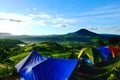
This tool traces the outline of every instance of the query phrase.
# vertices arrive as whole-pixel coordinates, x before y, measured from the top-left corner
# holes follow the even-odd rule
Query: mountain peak
[[[78,33],[82,33],[91,32],[89,31],[88,30],[83,28],[84,29],[81,29],[75,32]]]
[[[77,34],[75,35],[86,36],[98,36],[99,34],[93,32],[86,29],[81,29],[73,33]]]

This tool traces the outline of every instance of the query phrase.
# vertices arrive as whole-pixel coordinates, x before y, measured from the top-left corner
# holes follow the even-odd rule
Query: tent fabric
[[[94,64],[95,64],[102,61],[103,59],[102,55],[101,55],[100,51],[94,48],[83,48],[78,55],[78,58],[82,57],[81,56],[85,54],[91,61],[93,65]],[[84,58],[84,57],[83,56],[83,58]]]
[[[112,46],[108,46],[108,47],[111,51],[113,59],[114,58],[116,57],[114,56],[119,54],[120,56],[120,49]]]
[[[94,62],[94,60],[92,50],[91,48],[83,48],[78,55],[78,59],[79,58],[83,55],[81,54],[86,54],[93,64]]]
[[[101,53],[105,61],[106,61],[110,58],[112,57],[110,49],[106,47],[97,47],[96,49],[100,50]]]
[[[27,80],[68,80],[69,77],[71,73],[76,65],[78,61],[79,60],[74,60],[62,59],[52,58],[48,58],[47,60],[43,62],[32,68],[33,69],[29,72],[26,71],[28,70],[25,70],[21,72],[20,71],[20,75],[26,79]]]
[[[82,48],[79,54],[78,53],[78,58],[80,58],[82,54],[86,49],[87,48]]]
[[[76,65],[78,61],[78,60],[63,59],[53,58],[47,58],[43,57],[35,51],[34,51],[30,54],[16,65],[15,67],[17,68],[18,72],[22,78],[22,79],[27,80],[68,80],[69,77]]]
[[[40,54],[36,53],[38,52],[34,50],[33,52],[26,57],[15,66],[18,72],[21,70],[23,70],[27,68],[27,67],[31,67],[31,68],[35,66],[35,65],[40,63],[46,60],[48,58],[42,57]]]
[[[92,50],[94,57],[93,55],[94,59],[94,63],[102,62],[103,61],[103,57],[100,51],[95,48],[92,48]]]
[[[94,59],[93,55],[92,48],[87,48],[85,51],[86,54],[91,61],[93,63],[94,63]]]
[[[92,63],[95,64],[99,62],[106,61],[109,59],[117,57],[117,55],[120,55],[120,49],[113,46],[107,46],[107,47],[97,47],[97,48],[84,48],[80,50],[80,53],[78,54],[78,58],[81,58],[81,55],[83,58],[86,58],[86,59],[84,59],[85,61],[90,63],[90,61],[89,60],[91,60]],[[86,56],[82,56],[82,55],[86,55]],[[87,56],[87,57],[86,57]]]

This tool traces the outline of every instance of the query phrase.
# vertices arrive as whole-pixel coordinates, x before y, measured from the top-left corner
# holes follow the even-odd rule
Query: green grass
[[[23,50],[26,51],[31,51],[33,48],[34,47],[28,46]]]
[[[20,54],[16,56],[14,56],[9,58],[10,60],[15,62],[16,63],[17,63],[27,56],[30,52],[26,52],[21,54]]]
[[[61,53],[57,54],[53,54],[52,57],[55,58],[69,58],[69,55],[71,54],[67,53]]]

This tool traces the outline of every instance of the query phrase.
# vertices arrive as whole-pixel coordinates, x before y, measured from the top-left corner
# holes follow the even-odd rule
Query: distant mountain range
[[[9,33],[0,33],[0,38],[7,38],[5,37],[13,36]]]
[[[98,34],[90,31],[86,29],[81,29],[75,32],[62,35],[53,35],[39,36],[25,35],[18,35],[20,36],[16,35],[13,35],[9,33],[0,33],[0,38],[5,38],[16,39],[21,40],[25,42],[45,42],[49,41],[56,42],[92,42],[96,40],[97,39],[101,39],[106,40],[110,38],[111,37],[116,37],[120,38],[120,35],[106,34]]]

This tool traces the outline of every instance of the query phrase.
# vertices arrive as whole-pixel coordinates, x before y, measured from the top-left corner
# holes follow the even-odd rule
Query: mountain
[[[7,36],[13,35],[9,33],[0,33],[0,35]]]
[[[81,30],[74,32],[77,34],[79,34],[85,36],[98,36],[98,34],[87,30],[88,29],[79,29]]]
[[[86,29],[81,29],[77,31],[72,33],[68,33],[67,35],[72,36],[99,36],[99,34],[92,32]]]
[[[7,38],[13,36],[12,34],[8,33],[0,33],[0,38]]]
[[[39,36],[29,36],[31,35],[27,36],[17,36],[17,39],[24,41],[31,42],[50,42],[48,41],[53,42],[90,42],[93,40],[91,39],[98,38],[99,38],[100,35],[96,33],[89,31],[85,29],[81,29],[75,32],[62,35],[53,35]]]

